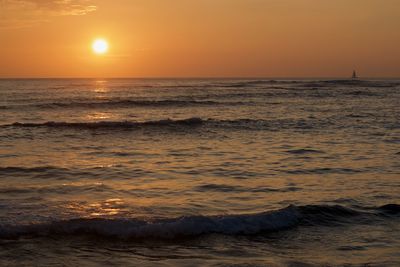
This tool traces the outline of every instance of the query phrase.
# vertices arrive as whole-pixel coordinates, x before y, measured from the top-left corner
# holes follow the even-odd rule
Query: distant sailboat
[[[354,70],[352,75],[352,79],[358,79],[358,77],[355,70]]]

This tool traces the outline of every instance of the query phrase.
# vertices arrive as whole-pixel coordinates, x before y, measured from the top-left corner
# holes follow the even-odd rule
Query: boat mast
[[[357,79],[358,78],[355,70],[353,72],[352,79]]]

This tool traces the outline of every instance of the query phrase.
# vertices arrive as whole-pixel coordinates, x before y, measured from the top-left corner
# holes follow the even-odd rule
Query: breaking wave
[[[95,219],[81,218],[69,220],[54,221],[49,223],[25,225],[0,225],[0,238],[5,239],[26,236],[81,235],[91,235],[110,238],[133,239],[170,239],[186,237],[193,237],[210,234],[235,235],[254,235],[264,233],[280,231],[302,226],[332,226],[345,223],[353,224],[360,223],[372,223],[374,219],[391,218],[397,218],[400,213],[400,205],[394,204],[390,204],[375,208],[353,209],[338,205],[333,206],[323,205],[290,206],[282,209],[257,214],[241,215],[206,216],[191,216],[150,221],[135,219]]]

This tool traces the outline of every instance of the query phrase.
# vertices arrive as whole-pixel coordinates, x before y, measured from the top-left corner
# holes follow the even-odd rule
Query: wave
[[[64,171],[69,169],[49,166],[42,166],[40,167],[31,167],[33,168],[25,167],[0,167],[0,174],[3,173],[18,173],[22,172],[27,173],[38,172],[57,171]]]
[[[222,102],[206,100],[148,100],[110,100],[112,101],[92,102],[58,102],[39,104],[35,104],[34,106],[42,108],[74,108],[78,107],[89,108],[95,108],[118,107],[124,108],[131,107],[170,107],[168,106],[175,107],[200,106],[206,106],[229,105],[241,105],[246,103],[240,102]]]
[[[368,80],[346,79],[338,79],[336,80],[330,80],[310,81],[305,83],[306,86],[312,86],[310,87],[318,86],[316,87],[337,86],[341,86],[360,87],[360,86],[364,87],[387,88],[396,87],[400,85],[399,81],[381,80]]]
[[[286,153],[293,154],[300,154],[298,155],[305,154],[323,154],[324,152],[319,150],[313,149],[309,149],[305,148],[303,149],[299,149],[287,150]]]
[[[110,100],[108,101],[89,101],[87,102],[81,101],[40,103],[33,103],[13,105],[4,106],[0,106],[0,109],[17,109],[23,107],[31,107],[43,109],[72,108],[119,108],[142,107],[181,107],[204,106],[221,106],[223,105],[234,106],[251,104],[250,102],[234,101],[222,101],[200,100]],[[31,101],[34,99],[30,99]]]
[[[202,119],[193,117],[188,119],[176,120],[169,119],[154,121],[137,122],[127,121],[110,121],[88,122],[55,122],[51,121],[42,123],[21,123],[17,122],[12,124],[4,125],[2,126],[13,127],[24,127],[33,128],[37,127],[58,128],[71,128],[86,129],[109,128],[138,128],[148,126],[193,126],[202,124],[204,122]]]
[[[226,83],[219,85],[222,87],[227,87],[238,88],[256,86],[262,85],[275,84],[279,82],[275,80],[250,80],[248,81],[234,82]],[[279,81],[283,83],[285,81]]]
[[[325,128],[334,126],[331,121],[327,120],[307,119],[273,119],[269,120],[255,119],[238,119],[232,120],[204,119],[196,117],[175,120],[171,119],[167,119],[151,121],[145,121],[141,122],[135,121],[108,121],[86,122],[56,122],[52,121],[35,123],[24,123],[16,122],[11,124],[1,125],[0,127],[38,128],[50,128],[87,129],[140,129],[148,127],[159,128],[179,129],[184,128],[202,127],[213,128],[233,129],[246,130],[270,130],[272,131],[286,129],[294,129],[305,130]]]
[[[358,173],[365,172],[368,170],[366,169],[344,168],[313,168],[311,169],[300,169],[284,170],[280,170],[280,171],[285,173],[298,175],[313,174],[318,174],[322,175],[327,174],[354,174]]]
[[[246,187],[229,185],[225,184],[203,184],[205,185],[201,185],[194,188],[196,191],[203,192],[209,192],[228,193],[232,193],[249,192],[256,193],[277,192],[290,192],[302,190],[300,188],[292,186],[281,188],[262,187],[250,188]]]
[[[41,187],[33,186],[28,186],[8,187],[4,187],[0,188],[0,194],[30,194],[34,193],[43,194],[43,193],[50,194],[71,194],[91,192],[100,192],[113,190],[113,188],[102,183],[94,183],[90,184],[66,184],[51,186],[39,186]]]
[[[255,214],[239,215],[204,216],[190,216],[177,218],[149,221],[137,219],[111,219],[99,218],[95,219],[83,218],[55,221],[48,223],[24,225],[0,225],[0,238],[5,239],[26,236],[81,235],[90,235],[102,237],[128,239],[170,239],[186,237],[193,237],[210,234],[234,235],[254,235],[285,230],[301,226],[333,226],[339,223],[371,223],[374,219],[391,218],[398,218],[400,214],[400,205],[394,204],[390,204],[375,208],[353,209],[338,205],[331,206],[327,205],[321,205],[291,206],[278,210]]]

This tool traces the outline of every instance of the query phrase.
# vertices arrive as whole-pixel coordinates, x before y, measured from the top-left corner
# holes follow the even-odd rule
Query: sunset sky
[[[0,0],[0,77],[347,77],[355,68],[363,77],[400,77],[400,0],[394,0],[101,0]],[[109,48],[107,53],[99,55],[92,52],[92,43],[97,38],[103,38],[108,41]]]

